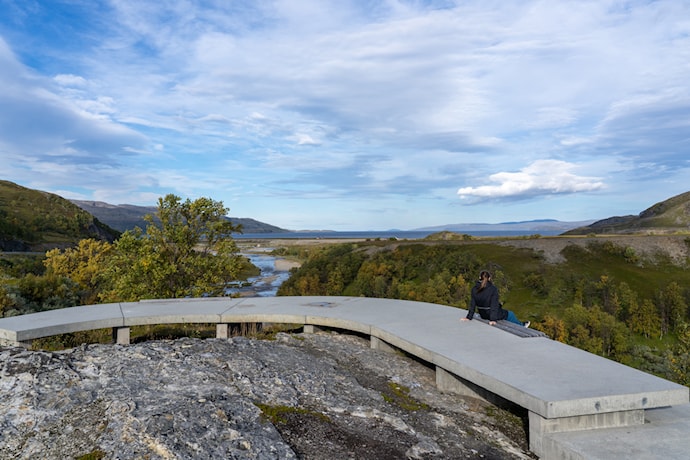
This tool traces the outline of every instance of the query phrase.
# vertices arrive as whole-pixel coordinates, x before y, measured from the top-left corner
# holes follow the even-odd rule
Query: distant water
[[[231,294],[249,294],[253,296],[266,297],[272,297],[277,295],[277,291],[281,284],[289,278],[291,272],[277,270],[275,265],[276,257],[266,254],[242,254],[249,259],[251,263],[258,267],[260,271],[259,276],[251,277],[245,282],[232,284],[226,289],[226,293]]]
[[[422,239],[439,231],[327,231],[321,232],[315,231],[313,232],[260,233],[233,234],[233,238],[238,239],[380,239],[384,240],[391,239]],[[455,233],[462,234],[466,234],[479,237],[522,236],[528,236],[536,234],[547,236],[552,236],[559,235],[563,231],[541,231],[515,230],[511,231],[499,230],[493,231],[455,231]]]

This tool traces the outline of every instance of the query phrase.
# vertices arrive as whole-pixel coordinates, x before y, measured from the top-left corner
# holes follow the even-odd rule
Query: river
[[[240,284],[229,287],[226,291],[230,294],[238,294],[242,297],[251,297],[253,296],[266,297],[276,296],[279,286],[288,279],[290,275],[289,269],[298,265],[269,254],[257,253],[241,253],[246,257],[256,266],[260,269],[260,274],[254,277],[250,277],[247,281]]]

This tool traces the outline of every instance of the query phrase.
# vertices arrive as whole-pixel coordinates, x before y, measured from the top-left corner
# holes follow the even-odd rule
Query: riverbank
[[[279,258],[275,260],[274,265],[275,263],[275,271],[289,271],[293,268],[299,268],[301,265],[301,263],[297,261]]]

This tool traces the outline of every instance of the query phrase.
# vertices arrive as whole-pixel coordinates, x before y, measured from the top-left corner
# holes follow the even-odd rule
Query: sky
[[[633,214],[690,189],[690,1],[370,0],[0,0],[0,178],[72,199],[155,206],[159,198],[171,193],[183,199],[205,197],[224,202],[230,216],[251,218],[291,230],[405,230],[459,223],[494,223],[548,219],[572,222]]]

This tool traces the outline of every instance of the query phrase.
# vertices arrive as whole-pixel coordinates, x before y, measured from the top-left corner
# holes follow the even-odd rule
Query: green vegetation
[[[75,244],[82,239],[89,238],[112,241],[119,235],[117,231],[100,222],[87,212],[57,195],[25,188],[11,182],[0,180],[0,250],[23,251],[32,251],[55,247],[67,247]]]
[[[205,198],[183,201],[173,194],[160,199],[156,217],[161,223],[160,227],[154,224],[154,216],[147,216],[148,224],[145,235],[140,228],[126,232],[112,245],[85,240],[76,248],[63,251],[55,250],[48,252],[46,263],[48,275],[67,276],[77,282],[90,300],[99,302],[133,301],[149,298],[178,298],[222,295],[228,283],[236,278],[241,268],[242,258],[237,255],[238,250],[233,240],[227,236],[235,229],[224,217],[226,210],[221,203]]]
[[[690,320],[690,274],[686,264],[680,265],[658,255],[652,260],[645,259],[629,247],[594,239],[585,246],[569,245],[560,253],[566,260],[557,264],[549,263],[536,251],[488,241],[444,239],[440,241],[408,242],[371,242],[335,245],[311,250],[303,264],[279,289],[279,295],[340,295],[390,298],[429,302],[467,308],[471,288],[479,271],[486,268],[491,271],[506,308],[514,310],[520,318],[531,320],[534,328],[544,331],[554,339],[680,382],[690,381],[690,335],[687,331]]]
[[[0,259],[0,314],[8,316],[71,306],[156,298],[174,298],[224,295],[227,284],[242,274],[253,273],[256,268],[240,255],[233,239],[229,236],[236,228],[224,218],[227,211],[221,203],[205,198],[184,201],[172,194],[159,199],[157,215],[147,217],[148,225],[145,232],[138,228],[124,233],[113,243],[84,238],[75,246],[63,250],[54,249],[46,253],[42,268],[37,262],[38,258],[30,256],[15,257],[6,255]],[[161,223],[154,226],[154,219]]]
[[[104,451],[99,450],[95,450],[87,454],[77,457],[76,460],[99,460],[105,458],[106,454]]]
[[[254,404],[261,410],[263,419],[268,421],[275,425],[288,423],[288,418],[291,416],[306,416],[316,418],[324,422],[330,422],[330,419],[323,413],[302,408],[281,405],[279,406],[273,406],[256,402]]]
[[[409,394],[410,389],[393,381],[389,381],[387,390],[382,393],[384,400],[389,403],[397,406],[406,411],[411,411],[428,410],[429,406],[416,400]]]

